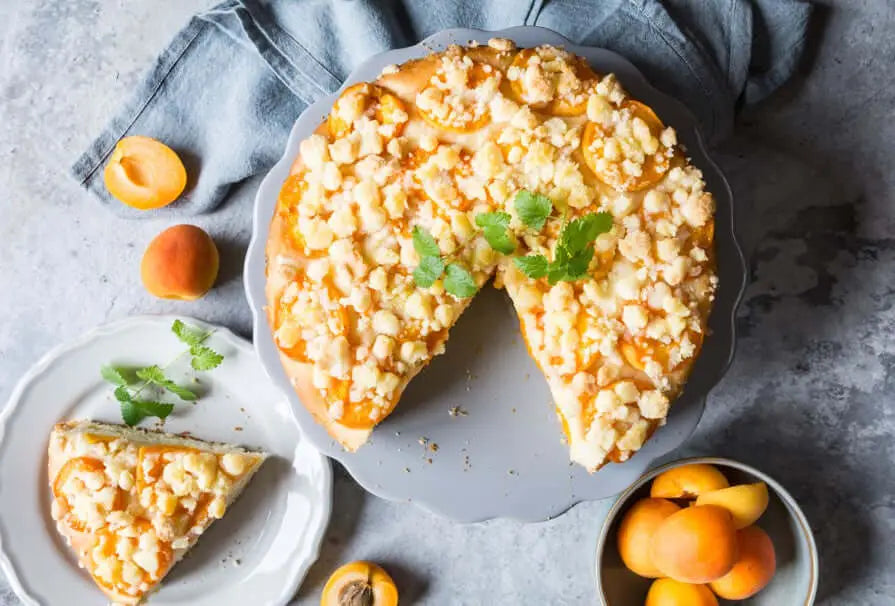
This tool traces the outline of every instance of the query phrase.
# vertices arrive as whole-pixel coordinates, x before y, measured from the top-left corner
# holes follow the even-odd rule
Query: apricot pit
[[[398,606],[398,593],[394,582],[388,573],[375,563],[363,561],[356,561],[344,565],[334,571],[326,583],[321,598],[320,606]]]

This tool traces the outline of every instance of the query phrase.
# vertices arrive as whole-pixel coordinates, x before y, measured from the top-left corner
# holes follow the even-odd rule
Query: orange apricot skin
[[[760,527],[750,526],[737,531],[737,539],[739,556],[733,568],[724,576],[710,583],[712,590],[720,597],[730,600],[741,600],[751,597],[766,587],[772,579],[776,570],[776,558],[773,544],[769,536]]]
[[[716,597],[706,585],[684,583],[668,578],[662,578],[653,582],[647,594],[644,606],[719,606]]]
[[[321,606],[342,606],[345,602],[340,598],[347,585],[354,583],[358,583],[368,586],[371,591],[372,606],[398,606],[398,594],[396,586],[390,575],[381,567],[373,562],[365,561],[354,561],[341,566],[332,573],[323,589],[320,602]]]
[[[769,504],[769,495],[767,486],[763,481],[752,484],[743,484],[700,494],[696,500],[696,505],[717,505],[725,508],[732,514],[736,528],[741,529],[751,525],[763,514]]]
[[[118,142],[104,170],[104,182],[111,195],[123,203],[140,210],[157,209],[173,202],[182,194],[187,182],[187,175],[182,160],[171,148],[157,140],[142,136],[128,136]]]
[[[217,277],[219,266],[219,256],[217,248],[211,237],[201,228],[186,223],[166,229],[152,240],[144,253],[141,264],[141,279],[147,291],[159,298],[186,300],[192,300],[202,297],[213,285]]]
[[[634,573],[647,578],[656,578],[662,576],[661,572],[653,564],[649,554],[650,550],[650,540],[657,527],[668,517],[680,510],[679,506],[672,502],[665,499],[644,498],[636,502],[625,514],[619,526],[617,537],[617,547],[623,562]]]
[[[681,510],[665,519],[654,532],[650,541],[650,558],[663,575],[685,583],[703,584],[721,578],[732,569],[737,558],[737,538],[731,514],[724,508],[711,505],[695,505]]]
[[[658,475],[652,482],[650,493],[650,497],[669,498],[673,499],[680,498],[697,498],[701,493],[727,488],[730,484],[725,477],[717,468],[708,464],[697,463],[680,466],[670,469]]]

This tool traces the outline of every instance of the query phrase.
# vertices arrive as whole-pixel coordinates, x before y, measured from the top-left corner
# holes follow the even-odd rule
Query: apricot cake
[[[515,307],[528,348],[549,383],[572,460],[593,471],[609,461],[625,461],[666,418],[671,401],[679,394],[702,344],[717,284],[713,237],[714,201],[698,169],[690,164],[671,127],[665,127],[650,107],[629,97],[612,74],[596,74],[585,60],[552,45],[518,50],[509,40],[493,39],[485,46],[458,47],[386,69],[375,82],[351,85],[339,97],[326,120],[305,141],[278,198],[267,247],[267,315],[286,370],[303,404],[342,446],[355,451],[394,408],[405,386],[434,356],[443,353],[449,330],[490,276],[498,288],[505,287]]]
[[[221,518],[264,460],[266,455],[223,444],[115,425],[79,421],[57,424],[51,434],[48,451],[48,474],[53,496],[52,515],[60,532],[77,554],[80,566],[86,569],[99,587],[114,604],[137,605],[159,585],[168,572],[192,547],[214,520]]]

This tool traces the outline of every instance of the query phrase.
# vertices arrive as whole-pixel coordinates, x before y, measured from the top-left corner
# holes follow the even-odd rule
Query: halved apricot
[[[448,105],[442,102],[436,102],[436,106],[444,109],[444,114],[438,114],[433,110],[418,103],[417,109],[425,121],[436,128],[459,134],[473,132],[482,128],[490,122],[490,113],[487,108],[481,108],[476,112],[474,107],[465,107],[463,103],[459,106]],[[501,77],[501,73],[488,64],[475,62],[469,70],[466,86],[468,91],[474,91],[486,85],[492,78],[495,82],[494,90],[497,90]],[[431,85],[422,91],[421,95],[433,94],[437,97],[443,96],[443,92]],[[468,97],[475,102],[476,95]]]
[[[727,509],[733,517],[735,528],[741,529],[751,525],[763,514],[769,503],[769,496],[767,486],[763,481],[756,483],[739,485],[701,493],[696,500],[696,505],[716,505]]]
[[[184,190],[187,180],[186,170],[179,156],[171,148],[157,140],[142,136],[128,136],[118,142],[104,170],[104,182],[111,195],[125,204],[141,210],[155,209],[168,205],[177,199]]]
[[[383,125],[394,125],[394,130],[391,136],[396,136],[400,135],[406,122],[407,116],[403,102],[396,96],[383,87],[374,84],[362,82],[349,87],[343,92],[335,103],[327,121],[330,134],[336,138],[343,137],[354,130],[354,121],[363,116],[371,117]]]
[[[332,573],[323,590],[320,602],[321,606],[398,606],[398,592],[394,582],[388,573],[382,568],[373,562],[361,561],[355,561],[342,566]]]
[[[95,535],[95,548],[106,557],[115,556],[120,549],[132,553],[139,549],[139,539],[141,535],[154,531],[150,522],[144,518],[137,518],[133,524],[137,531],[137,536],[125,536],[106,527],[97,531]],[[140,586],[124,580],[120,566],[110,570],[108,575],[99,576],[94,556],[94,549],[86,550],[85,557],[89,563],[88,569],[98,585],[111,592],[127,596],[135,596]],[[173,551],[169,543],[162,541],[158,541],[156,555],[158,564],[155,571],[149,572],[138,566],[134,567],[134,572],[139,575],[144,583],[151,585],[155,583],[165,575],[173,564]],[[122,547],[124,543],[128,544],[127,548]]]
[[[517,102],[529,104],[536,109],[555,116],[571,117],[585,114],[587,106],[587,96],[586,92],[597,79],[597,76],[584,58],[572,55],[571,59],[563,59],[559,54],[558,49],[551,47],[524,48],[516,54],[510,67],[519,69],[519,77],[510,81],[510,91]],[[543,76],[547,79],[545,83],[550,90],[550,100],[532,100],[525,79],[525,72],[529,67],[529,63],[537,54],[538,64],[532,69],[540,69]],[[567,98],[557,97],[559,85],[562,78],[578,80],[577,90],[573,92],[578,97],[574,102]],[[559,68],[551,72],[549,66]],[[549,67],[543,68],[545,61]]]
[[[704,493],[729,487],[729,483],[725,476],[714,466],[707,464],[695,463],[672,468],[660,474],[653,480],[650,491],[650,496],[671,499],[690,499],[695,498]]]
[[[662,578],[653,582],[648,592],[644,606],[718,606],[717,599],[709,588],[703,584],[694,584],[684,583],[668,578]]]
[[[649,555],[654,565],[663,575],[685,583],[707,583],[721,578],[733,568],[737,557],[737,539],[732,517],[726,509],[711,505],[698,505],[682,509],[668,517],[656,528],[651,537]]]
[[[724,576],[710,583],[712,590],[720,597],[730,600],[741,600],[746,599],[756,594],[768,585],[773,577],[776,569],[776,559],[774,547],[770,537],[760,528],[752,526],[737,531],[737,539],[739,556],[733,568]]]
[[[658,363],[667,371],[672,371],[684,366],[689,361],[694,360],[702,346],[703,334],[693,331],[687,331],[687,335],[695,348],[693,354],[688,358],[677,363],[672,366],[670,360],[673,347],[660,341],[644,337],[624,337],[620,345],[621,352],[626,361],[633,367],[639,370],[645,370],[647,360],[652,360]]]
[[[217,248],[211,237],[202,229],[194,225],[182,224],[166,229],[152,240],[144,253],[141,263],[141,277],[146,290],[158,298],[185,300],[192,300],[202,297],[213,285],[217,277],[219,266],[219,256]]]
[[[617,547],[623,562],[634,573],[647,578],[656,578],[663,575],[653,563],[650,554],[650,541],[655,531],[664,520],[681,509],[678,505],[665,499],[645,498],[636,502],[625,514],[619,526],[617,537]]]
[[[595,122],[587,122],[582,136],[581,150],[587,165],[598,179],[613,188],[623,191],[640,191],[655,184],[661,180],[670,167],[670,159],[661,146],[655,153],[645,155],[639,175],[628,174],[623,169],[623,158],[605,158],[604,153],[604,141],[614,136],[614,132],[608,132],[603,125]],[[636,100],[627,100],[621,109],[630,113],[633,118],[638,118],[646,124],[652,136],[658,138],[665,126],[650,107]]]
[[[57,473],[52,485],[53,494],[57,498],[64,501],[69,510],[64,519],[65,523],[76,532],[84,531],[87,527],[88,521],[78,517],[73,509],[72,496],[66,490],[66,483],[85,474],[96,474],[105,480],[105,469],[102,461],[91,457],[77,457],[67,460]],[[115,496],[110,511],[123,509],[123,496],[117,486],[113,486]]]

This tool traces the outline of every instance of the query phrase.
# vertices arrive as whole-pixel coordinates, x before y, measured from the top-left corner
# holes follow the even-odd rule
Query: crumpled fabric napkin
[[[464,27],[493,30],[519,25],[537,25],[555,30],[578,44],[608,48],[630,59],[656,87],[684,102],[696,116],[707,141],[718,141],[731,131],[736,108],[762,100],[795,72],[802,54],[812,7],[802,0],[339,0],[228,0],[194,17],[161,54],[131,98],[71,168],[76,179],[110,210],[128,218],[147,215],[116,202],[103,185],[102,168],[120,138],[134,133],[154,137],[168,144],[183,157],[189,176],[186,193],[168,209],[175,215],[193,215],[216,209],[234,184],[266,170],[280,158],[293,123],[307,105],[336,90],[353,68],[373,54],[392,48],[410,45],[445,28]]]

